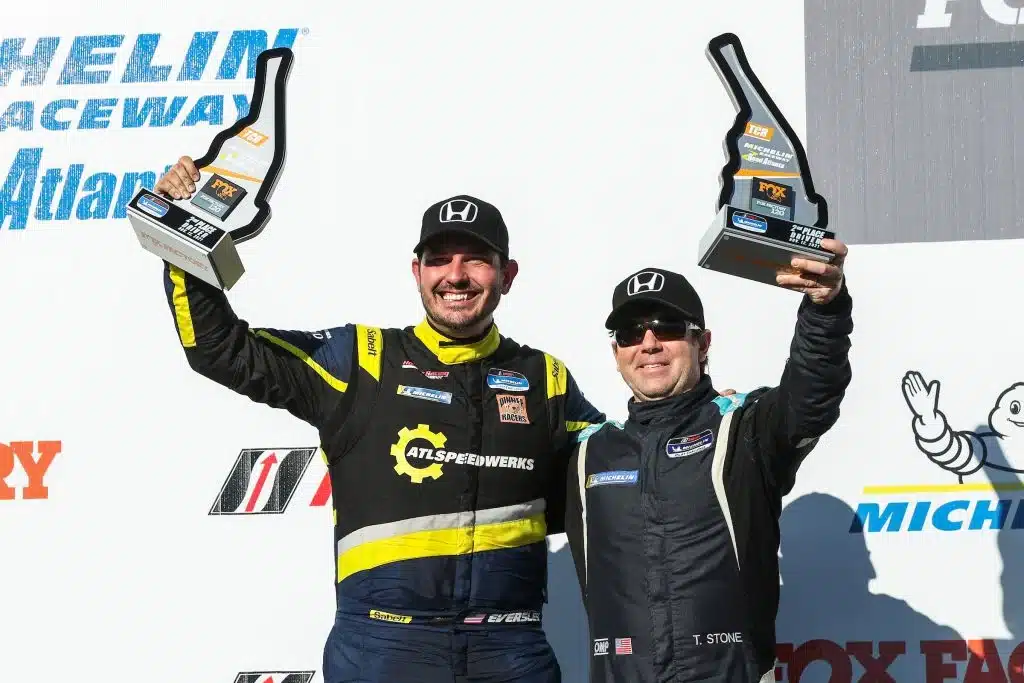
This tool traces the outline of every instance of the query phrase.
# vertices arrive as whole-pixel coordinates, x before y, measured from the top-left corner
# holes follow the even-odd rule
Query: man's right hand
[[[187,156],[182,156],[155,185],[154,192],[177,199],[187,199],[196,191],[195,183],[200,179],[200,175],[192,159]]]

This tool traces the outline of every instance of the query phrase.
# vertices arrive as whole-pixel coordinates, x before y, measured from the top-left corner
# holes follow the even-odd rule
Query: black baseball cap
[[[615,287],[612,298],[612,310],[605,322],[606,329],[614,330],[630,316],[656,306],[665,307],[679,314],[684,318],[704,328],[705,324],[702,302],[695,289],[683,275],[654,267],[641,270],[627,277]]]
[[[509,257],[509,241],[507,228],[500,212],[494,205],[469,195],[459,195],[434,203],[424,212],[419,242],[414,249],[415,254],[420,255],[427,241],[441,235],[450,234],[462,234],[479,240],[505,257]]]

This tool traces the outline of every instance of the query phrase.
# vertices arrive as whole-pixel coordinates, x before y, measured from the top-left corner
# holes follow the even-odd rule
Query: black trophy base
[[[804,226],[728,205],[722,207],[699,243],[698,264],[707,269],[778,287],[776,277],[779,272],[792,272],[791,260],[795,257],[805,258],[827,263],[832,261],[834,254],[820,247],[820,240],[836,238],[833,232],[811,226]]]
[[[173,200],[166,199],[146,190],[140,190],[127,207],[128,218],[143,248],[205,282],[222,289],[229,289],[239,280],[244,270],[230,233],[191,213]]]

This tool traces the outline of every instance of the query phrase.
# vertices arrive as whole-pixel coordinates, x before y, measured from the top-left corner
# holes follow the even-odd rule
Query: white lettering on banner
[[[410,446],[406,452],[406,458],[413,458],[447,463],[453,461],[457,464],[466,464],[471,466],[494,467],[533,471],[534,467],[534,459],[508,456],[483,456],[473,453],[463,453],[425,447]]]
[[[990,19],[999,24],[1006,25],[1024,24],[1024,14],[1019,7],[1009,5],[1003,0],[924,0],[924,9],[918,16],[916,25],[917,29],[938,28],[950,28],[952,24],[952,14],[949,10],[949,5],[955,2],[963,4],[970,2],[977,2],[983,11]]]

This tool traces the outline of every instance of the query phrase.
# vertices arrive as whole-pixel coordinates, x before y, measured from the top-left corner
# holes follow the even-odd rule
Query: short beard
[[[500,285],[496,284],[489,292],[485,291],[480,294],[488,295],[488,302],[478,315],[467,317],[460,315],[450,318],[434,312],[431,307],[435,292],[421,292],[421,299],[427,318],[436,328],[458,334],[470,332],[482,322],[492,315],[498,304],[501,296]]]

